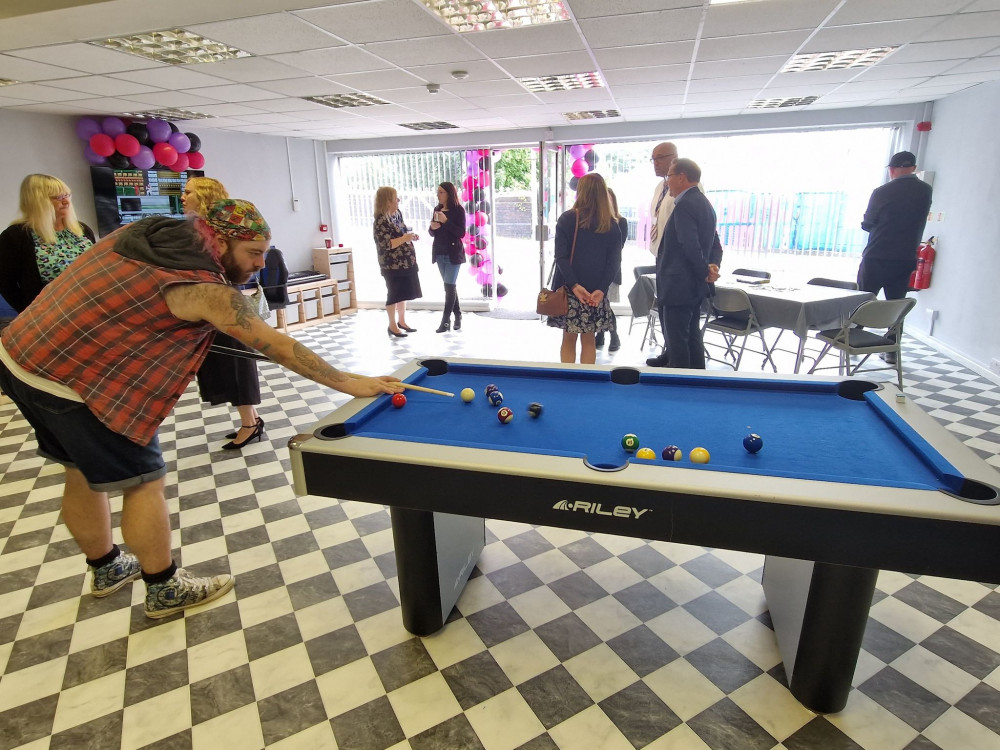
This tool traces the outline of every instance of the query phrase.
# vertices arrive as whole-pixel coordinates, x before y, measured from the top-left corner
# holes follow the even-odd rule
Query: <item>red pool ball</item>
[[[402,408],[406,404],[407,400],[404,394],[398,393],[393,395],[391,401],[392,405],[396,408]]]
[[[514,414],[512,410],[507,407],[502,407],[497,413],[497,417],[499,421],[503,424],[508,424],[513,420]]]

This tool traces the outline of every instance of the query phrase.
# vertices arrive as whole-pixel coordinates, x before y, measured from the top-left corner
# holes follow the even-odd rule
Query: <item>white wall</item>
[[[938,311],[933,330],[934,338],[980,365],[987,366],[993,358],[1000,358],[1000,316],[993,301],[1000,293],[1000,181],[997,176],[1000,159],[1000,146],[995,129],[1000,117],[1000,81],[981,85],[935,102],[932,125],[919,169],[934,171],[932,215],[943,214],[943,220],[928,222],[926,234],[938,236],[937,253],[931,288],[917,293],[918,304],[908,318],[908,327],[926,333],[930,322],[929,309]]]
[[[232,196],[250,200],[258,206],[272,228],[273,244],[282,251],[290,271],[311,268],[311,249],[324,243],[318,228],[321,220],[320,189],[326,202],[327,188],[325,159],[312,140],[288,139],[277,137],[199,129],[193,121],[188,130],[199,134],[206,159],[205,174],[223,182]],[[83,155],[83,143],[75,134],[75,117],[27,113],[0,109],[0,143],[4,144],[3,155],[4,179],[0,180],[0,229],[17,217],[19,185],[25,175],[36,172],[52,174],[64,180],[72,189],[74,206],[80,219],[96,229],[96,217],[88,162]],[[299,199],[299,211],[293,211],[292,194]],[[317,154],[322,172],[317,177]],[[325,202],[322,215],[329,217]]]

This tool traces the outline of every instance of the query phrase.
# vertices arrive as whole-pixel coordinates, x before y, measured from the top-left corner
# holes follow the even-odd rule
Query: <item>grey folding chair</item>
[[[770,272],[755,269],[740,268],[733,270],[732,275],[738,277],[755,278],[759,278],[766,281],[770,281],[771,277]]]
[[[806,282],[810,285],[822,286],[834,288],[838,288],[848,290],[858,290],[858,284],[854,281],[847,281],[820,277],[816,277]]]
[[[776,373],[777,368],[771,356],[771,351],[767,344],[747,293],[741,289],[725,287],[717,287],[715,296],[710,299],[711,312],[702,330],[706,351],[709,345],[724,347],[725,351],[722,359],[709,356],[706,358],[724,363],[738,371],[744,353],[747,347],[747,337],[756,334],[761,339],[762,349],[758,352],[765,356],[761,369],[769,362]],[[704,340],[704,334],[710,330],[722,334],[725,344],[711,344]],[[739,337],[743,340],[738,354],[735,353],[735,342]],[[736,362],[730,363],[725,357],[733,358]]]
[[[818,332],[815,337],[825,344],[808,374],[820,369],[833,369],[832,366],[819,367],[819,363],[832,348],[839,352],[838,373],[850,376],[857,374],[872,354],[895,353],[895,365],[888,364],[864,368],[863,371],[896,370],[899,389],[903,389],[901,346],[904,318],[917,302],[913,297],[893,300],[872,300],[864,302],[855,310],[842,327]],[[851,364],[851,356],[863,357],[855,366]],[[886,333],[882,334],[867,329],[885,329]]]
[[[632,315],[629,328],[629,334],[636,319],[647,318],[647,335],[649,331],[649,316],[656,311],[655,288],[655,281],[644,273],[640,273],[640,269],[651,268],[654,272],[656,267],[636,267],[634,274],[636,278],[635,283],[628,294]],[[644,335],[643,346],[645,345],[646,334]]]

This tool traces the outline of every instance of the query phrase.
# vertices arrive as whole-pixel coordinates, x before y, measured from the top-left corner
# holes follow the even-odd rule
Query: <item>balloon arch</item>
[[[495,291],[497,298],[503,298],[509,290],[495,279],[503,272],[502,267],[496,265],[490,247],[490,227],[493,210],[489,200],[492,181],[492,160],[495,152],[485,148],[465,151],[466,173],[461,186],[461,197],[465,205],[467,220],[467,232],[463,239],[464,249],[469,261],[468,270],[480,286],[483,297],[491,297]]]
[[[84,155],[88,162],[95,166],[108,165],[118,169],[167,169],[177,172],[182,172],[188,169],[202,169],[205,164],[205,157],[200,151],[202,145],[199,137],[193,133],[182,133],[175,124],[162,119],[152,119],[145,121],[110,116],[102,119],[91,117],[83,117],[78,120],[75,127],[76,134],[85,142]]]

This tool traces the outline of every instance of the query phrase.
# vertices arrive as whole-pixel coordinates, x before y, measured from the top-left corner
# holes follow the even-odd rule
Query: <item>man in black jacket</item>
[[[861,225],[862,229],[869,232],[869,240],[864,250],[858,273],[859,289],[877,294],[883,289],[886,299],[900,299],[906,296],[910,274],[916,267],[918,247],[921,241],[932,198],[932,187],[915,176],[916,158],[912,152],[903,151],[893,155],[888,164],[890,181],[873,191]]]
[[[670,366],[679,368],[706,369],[700,324],[701,303],[710,292],[710,284],[718,279],[718,264],[712,263],[716,234],[716,214],[710,202],[697,188],[701,178],[701,169],[691,159],[677,159],[666,176],[674,207],[665,227],[657,260],[656,283]]]

